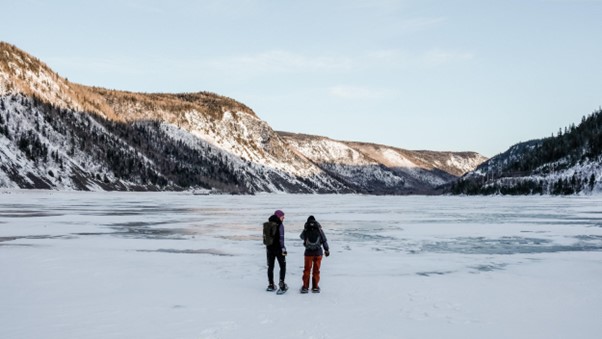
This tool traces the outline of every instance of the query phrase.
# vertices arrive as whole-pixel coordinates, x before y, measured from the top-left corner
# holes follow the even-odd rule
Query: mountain
[[[597,192],[602,191],[602,108],[585,117],[577,127],[574,124],[558,132],[556,136],[520,143],[513,146],[505,152],[492,158],[478,166],[475,170],[466,174],[452,185],[451,191],[455,194],[547,194],[562,195]]]
[[[9,44],[0,41],[0,187],[70,190],[180,190],[201,188],[233,193],[280,192],[301,193],[361,193],[384,194],[438,193],[440,186],[447,184],[486,159],[475,153],[409,151],[378,145],[336,141],[321,137],[310,137],[275,131],[248,107],[230,98],[207,92],[175,94],[126,92],[86,86],[73,83],[55,73],[46,64]]]
[[[365,143],[337,141],[325,137],[279,132],[280,136],[292,146],[295,151],[308,159],[324,171],[358,192],[385,194],[424,194],[441,193],[440,188],[476,166],[487,159],[477,153],[471,152],[458,153],[450,152],[410,151],[387,146]]]

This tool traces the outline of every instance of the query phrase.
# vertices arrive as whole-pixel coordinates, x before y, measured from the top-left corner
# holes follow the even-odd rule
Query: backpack
[[[274,222],[265,222],[263,225],[263,244],[267,246],[271,246],[274,242],[278,228],[279,225]]]
[[[304,245],[306,249],[311,250],[318,250],[321,245],[321,238],[320,229],[316,223],[313,222],[308,224],[305,233],[305,240]]]

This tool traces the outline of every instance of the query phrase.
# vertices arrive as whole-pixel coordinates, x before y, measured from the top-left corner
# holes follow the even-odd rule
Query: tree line
[[[571,175],[566,176],[565,171],[576,166],[602,162],[602,108],[584,117],[578,127],[573,124],[563,129],[559,130],[557,134],[549,137],[531,142],[517,145],[510,149],[518,154],[504,154],[493,158],[479,167],[484,175],[469,174],[457,180],[451,187],[451,193],[456,194],[508,194],[512,195],[523,194],[542,194],[567,195],[593,189],[597,180],[595,173],[583,173],[577,170]]]
[[[30,160],[36,162],[54,162],[61,170],[65,170],[66,163],[80,161],[77,165],[84,170],[85,179],[101,184],[106,189],[126,189],[120,181],[130,182],[143,186],[153,186],[159,189],[215,188],[226,192],[249,193],[249,187],[243,173],[231,158],[206,143],[189,144],[180,140],[176,140],[162,129],[160,122],[152,120],[129,123],[110,120],[93,113],[83,113],[53,105],[35,97],[31,98],[20,95],[13,95],[9,100],[18,101],[23,109],[9,110],[4,102],[6,98],[0,98],[0,134],[13,141],[18,149]],[[33,123],[34,129],[26,129],[14,121],[11,128],[9,124],[10,119],[19,120],[25,118]]]

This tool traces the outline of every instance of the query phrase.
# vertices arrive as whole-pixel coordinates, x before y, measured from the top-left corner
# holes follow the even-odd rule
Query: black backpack
[[[307,225],[305,232],[305,240],[304,245],[306,249],[311,250],[318,250],[321,245],[321,235],[319,226],[316,222],[312,222]]]
[[[279,225],[274,222],[265,222],[263,225],[263,241],[264,245],[269,246],[270,246],[275,243],[274,242],[278,228]]]

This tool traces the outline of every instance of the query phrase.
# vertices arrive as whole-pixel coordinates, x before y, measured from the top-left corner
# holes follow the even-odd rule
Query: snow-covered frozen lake
[[[0,191],[0,338],[407,338],[600,338],[602,331],[602,197],[389,197],[332,195],[195,196],[188,193],[109,193]],[[265,250],[261,240],[261,225],[276,208],[285,211],[289,293],[281,296],[264,291],[267,284]],[[321,294],[300,295],[303,248],[298,237],[309,214],[322,223],[331,247],[331,256],[323,259]]]

